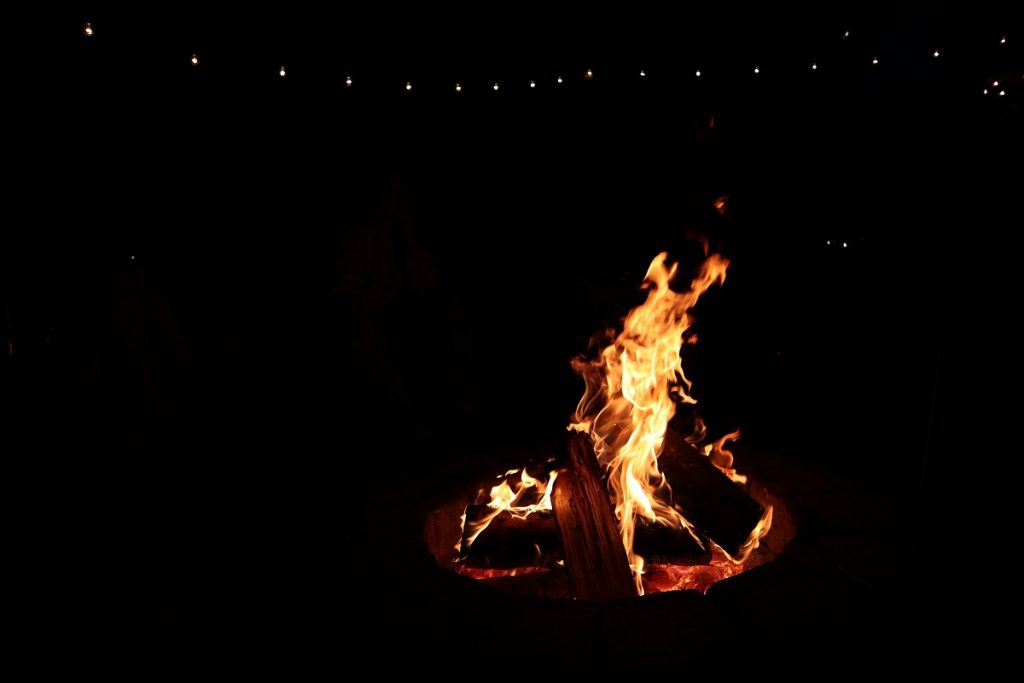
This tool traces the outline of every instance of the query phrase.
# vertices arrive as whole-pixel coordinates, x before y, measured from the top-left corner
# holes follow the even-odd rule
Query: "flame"
[[[739,474],[733,466],[734,458],[733,454],[730,450],[726,450],[725,445],[729,442],[738,440],[741,434],[739,429],[722,437],[713,443],[705,445],[702,449],[702,453],[710,458],[712,464],[721,471],[732,481],[739,484],[746,484],[748,479],[745,475]]]
[[[486,506],[490,510],[484,515],[471,521],[466,519],[466,512],[462,516],[462,526],[466,531],[464,544],[460,542],[457,548],[460,552],[464,547],[467,551],[477,537],[489,526],[492,520],[504,511],[517,518],[524,519],[533,513],[552,510],[551,497],[558,471],[549,471],[546,481],[531,476],[525,468],[508,470],[504,475],[497,475],[501,482],[491,488]],[[532,498],[531,492],[538,498],[536,503],[523,504],[524,499]],[[512,478],[518,473],[518,481]]]
[[[648,290],[646,301],[629,312],[618,335],[602,349],[596,359],[576,358],[572,365],[587,384],[570,428],[590,434],[598,459],[607,471],[609,489],[622,538],[640,595],[644,593],[644,559],[632,551],[637,517],[687,531],[704,547],[688,521],[670,503],[670,487],[657,466],[666,431],[679,403],[697,403],[690,394],[691,384],[683,371],[681,350],[684,344],[693,342],[691,309],[712,285],[724,283],[729,261],[718,254],[708,255],[686,292],[675,292],[670,286],[678,272],[678,264],[666,265],[667,253],[658,254],[650,265],[642,285]],[[732,455],[724,445],[739,435],[735,432],[706,447],[704,453],[736,482],[743,477],[732,470]],[[770,526],[769,509],[740,554],[743,561]],[[690,441],[703,439],[704,424],[698,420]],[[738,562],[715,545],[714,550],[733,563]],[[591,342],[613,337],[609,331]]]
[[[761,519],[734,557],[711,540],[712,559],[708,565],[690,566],[655,564],[646,569],[644,558],[632,551],[637,517],[688,532],[702,548],[706,542],[671,503],[671,487],[657,465],[668,426],[679,403],[696,404],[682,366],[682,347],[696,342],[690,311],[710,286],[724,283],[729,261],[718,254],[708,254],[708,242],[701,238],[706,258],[686,291],[678,292],[669,287],[677,275],[678,264],[666,265],[667,253],[656,255],[645,276],[646,301],[629,312],[618,335],[611,329],[593,336],[591,347],[602,347],[596,358],[576,357],[571,364],[586,384],[569,429],[589,434],[597,457],[607,473],[609,492],[638,593],[685,589],[707,590],[713,583],[743,571],[745,562],[771,528],[772,506],[766,505]],[[551,497],[558,471],[550,470],[546,480],[533,477],[522,467],[497,476],[499,484],[479,490],[475,501],[489,509],[484,515],[469,521],[463,512],[464,540],[457,545],[457,550],[467,550],[493,519],[504,511],[522,520],[533,513],[552,510]],[[747,477],[737,472],[729,445],[741,436],[738,430],[703,445],[707,430],[702,418],[695,416],[692,430],[684,437],[736,484],[747,484]],[[519,568],[511,570],[458,569],[479,579],[548,570],[544,568]]]

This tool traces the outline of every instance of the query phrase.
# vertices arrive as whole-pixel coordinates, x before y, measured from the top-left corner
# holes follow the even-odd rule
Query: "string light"
[[[1005,96],[1005,92],[1004,90],[1000,90],[998,94],[1000,96]]]
[[[645,70],[641,69],[639,74],[641,78],[647,77],[646,76]]]
[[[847,242],[843,242],[842,245],[843,248],[847,248],[848,245]]]
[[[461,84],[457,83],[455,85],[455,91],[458,93],[462,91],[462,87]]]
[[[1006,37],[1005,36],[1001,38],[1000,43],[1001,44],[1005,44],[1007,41]]]
[[[561,84],[562,82],[563,84],[563,78],[560,76],[558,76],[557,79],[557,83]]]
[[[283,78],[284,76],[285,78],[287,74],[285,66],[282,65],[279,70],[279,76]]]
[[[701,77],[701,72],[698,68],[695,73],[696,77]]]
[[[816,72],[817,68],[818,68],[816,63],[812,63],[811,68],[811,70],[815,70]]]
[[[755,66],[753,72],[754,70],[754,74],[759,74],[760,72],[759,67]]]
[[[529,83],[529,87],[532,89],[534,89],[536,85],[535,83],[536,82],[531,80]]]
[[[136,259],[135,255],[130,255],[130,260],[132,261],[136,260]]]
[[[988,93],[988,89],[986,88],[984,89],[983,90],[983,95],[987,95]]]
[[[352,77],[350,75],[346,76],[345,81],[346,86],[352,86],[353,81]]]
[[[999,82],[998,80],[994,80],[992,84],[993,87],[997,87],[999,86]]]
[[[499,89],[499,85],[496,81],[493,85],[493,89],[496,93]]]
[[[872,63],[873,65],[877,65],[879,62],[878,58],[876,57],[872,59]]]
[[[849,37],[850,33],[848,30],[844,32],[843,37],[845,39]]]
[[[586,73],[585,74],[586,79],[591,80],[593,79],[593,73],[591,69],[587,69]]]
[[[91,37],[94,35],[94,31],[91,22],[86,22],[83,29],[85,37]]]
[[[829,240],[827,240],[826,243],[827,246],[830,246],[831,245],[831,241]]]
[[[406,82],[405,87],[405,89],[407,92],[412,90],[412,86],[411,82]]]
[[[940,56],[940,52],[937,48],[933,53],[933,57],[937,58]]]
[[[190,59],[191,64],[195,66],[196,64],[197,66],[199,61],[197,55],[193,53]]]

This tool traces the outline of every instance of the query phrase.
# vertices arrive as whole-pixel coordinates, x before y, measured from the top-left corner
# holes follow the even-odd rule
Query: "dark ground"
[[[893,618],[877,630],[858,621],[794,643],[864,658],[891,652],[903,638],[995,650],[999,639],[976,627],[987,605],[1015,595],[988,549],[1012,545],[1019,345],[1012,331],[1021,311],[1018,255],[1022,93],[1019,73],[1005,99],[981,98],[974,82],[1021,67],[1020,52],[984,48],[991,14],[954,3],[928,14],[919,31],[907,13],[858,23],[899,67],[878,74],[861,66],[872,42],[837,49],[829,42],[759,41],[756,18],[728,31],[705,9],[677,52],[667,30],[633,19],[615,35],[609,7],[566,40],[550,30],[522,63],[507,56],[519,33],[461,44],[416,58],[427,40],[402,21],[411,43],[355,73],[375,85],[349,91],[323,87],[329,29],[295,17],[278,26],[272,46],[212,19],[195,35],[160,24],[149,42],[123,17],[95,24],[130,36],[84,45],[77,16],[28,25],[9,99],[14,117],[3,197],[1,412],[19,570],[32,635],[57,629],[79,640],[113,623],[112,648],[170,646],[170,655],[300,642],[313,652],[354,654],[383,644],[440,664],[451,650],[422,645],[464,628],[457,604],[417,608],[388,585],[407,576],[386,557],[369,557],[359,541],[387,528],[394,500],[430,488],[429,501],[483,467],[491,444],[556,439],[582,390],[567,363],[593,332],[629,310],[650,257],[665,249],[693,268],[699,255],[687,232],[702,232],[733,261],[729,279],[698,308],[700,339],[686,365],[709,424],[719,432],[743,427],[744,443],[874,484],[913,526],[903,548],[913,570],[878,599]],[[577,70],[570,86],[454,99],[443,76],[472,61],[466,83]],[[194,74],[159,60],[192,37],[227,66]],[[666,74],[688,71],[703,46],[724,75],[678,88]],[[841,20],[820,15],[786,26],[785,36],[835,35]],[[411,96],[379,86],[398,72],[404,58],[423,85]],[[941,39],[960,57],[936,66],[913,50]],[[751,60],[739,44],[779,70],[756,82],[743,75]],[[803,53],[827,54],[829,75],[797,72]],[[631,75],[633,61],[661,66],[661,80],[640,85]],[[276,79],[277,50],[295,56],[288,80]],[[583,82],[577,55],[593,58],[598,79]],[[245,76],[247,47],[270,77]],[[340,624],[359,629],[363,638],[340,646]],[[720,195],[730,196],[724,218],[711,205]],[[417,556],[408,538],[395,557]]]

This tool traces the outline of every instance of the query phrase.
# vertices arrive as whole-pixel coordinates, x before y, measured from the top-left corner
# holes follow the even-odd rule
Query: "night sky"
[[[742,427],[746,444],[882,483],[911,523],[909,579],[888,601],[927,637],[958,632],[927,609],[961,609],[1011,597],[1000,587],[960,596],[934,559],[973,560],[987,544],[1005,547],[1015,491],[987,462],[1019,439],[1005,435],[1021,402],[993,398],[1018,389],[1019,256],[1024,36],[1020,2],[802,3],[786,8],[715,2],[671,14],[662,3],[459,3],[445,5],[377,3],[336,12],[256,9],[221,14],[191,6],[49,13],[5,21],[5,181],[0,190],[2,448],[24,499],[14,517],[31,633],[57,625],[79,640],[89,624],[110,620],[144,646],[284,638],[289,623],[325,639],[334,618],[373,625],[401,619],[401,607],[351,598],[358,551],[339,540],[338,509],[366,507],[354,478],[366,477],[386,496],[412,481],[441,486],[467,467],[453,452],[558,438],[583,388],[567,361],[639,301],[637,289],[650,258],[664,249],[691,271],[700,262],[695,233],[733,260],[728,281],[697,308],[699,342],[686,361],[702,411],[718,434]],[[407,645],[364,634],[366,644]],[[728,196],[724,216],[712,203]]]

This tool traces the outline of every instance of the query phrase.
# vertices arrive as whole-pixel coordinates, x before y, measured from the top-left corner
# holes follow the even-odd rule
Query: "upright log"
[[[614,520],[608,493],[599,472],[597,460],[587,435],[574,432],[570,436],[568,446],[569,457],[567,465],[556,481],[552,497],[552,503],[558,529],[561,535],[571,595],[577,599],[595,601],[614,599],[636,595],[636,589],[623,544]]]

